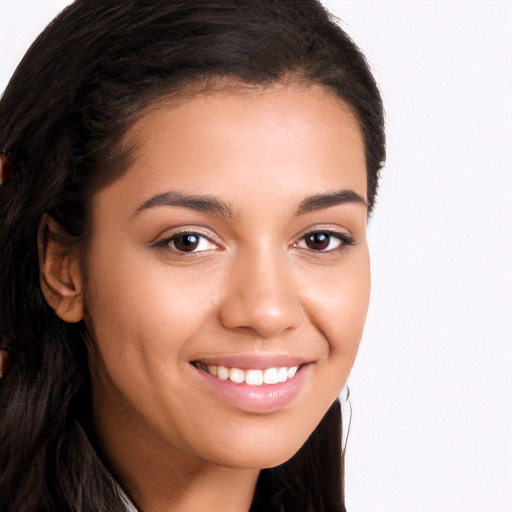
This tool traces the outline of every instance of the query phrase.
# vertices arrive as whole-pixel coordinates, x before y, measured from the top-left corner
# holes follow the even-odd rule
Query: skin
[[[308,438],[344,385],[354,361],[364,325],[370,292],[370,271],[366,232],[367,221],[365,152],[360,129],[354,116],[342,101],[319,86],[277,85],[265,90],[230,90],[205,93],[176,106],[163,103],[149,111],[131,128],[125,140],[135,143],[134,160],[125,174],[94,197],[92,207],[92,233],[86,252],[86,278],[75,253],[57,248],[58,241],[50,239],[44,270],[47,300],[63,318],[73,322],[84,316],[95,340],[90,352],[94,427],[102,456],[134,501],[145,511],[245,510],[249,508],[259,470],[286,462]],[[299,391],[287,405],[263,411],[237,406],[205,385],[191,361],[240,355],[276,354],[297,356],[308,362]],[[184,194],[212,196],[231,207],[231,217],[167,204],[140,209],[153,196],[172,191]],[[347,190],[363,198],[301,212],[300,206],[308,197]],[[202,237],[196,253],[180,252],[169,238],[181,231],[198,233]],[[306,245],[305,234],[328,231],[354,238],[352,246],[331,235],[327,250]]]

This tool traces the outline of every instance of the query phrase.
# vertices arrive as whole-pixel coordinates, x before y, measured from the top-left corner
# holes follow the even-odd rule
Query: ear
[[[80,261],[80,251],[76,244],[73,244],[70,236],[50,215],[44,214],[40,222],[38,232],[38,246],[40,273],[40,285],[44,296],[48,304],[62,320],[73,323],[82,320],[84,315],[83,292],[84,281]]]

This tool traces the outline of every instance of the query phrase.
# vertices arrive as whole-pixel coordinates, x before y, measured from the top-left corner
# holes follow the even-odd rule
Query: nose
[[[260,248],[256,251],[252,251],[240,256],[233,264],[226,286],[224,297],[219,310],[220,322],[226,329],[249,332],[261,338],[269,338],[277,336],[285,331],[290,331],[299,327],[305,317],[304,311],[299,298],[290,267],[291,263],[286,261],[286,256],[276,254],[272,251]]]

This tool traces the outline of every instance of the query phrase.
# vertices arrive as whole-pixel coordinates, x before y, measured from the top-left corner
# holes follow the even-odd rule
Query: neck
[[[207,510],[213,512],[247,512],[250,508],[258,473],[253,471],[209,466],[196,469],[171,467],[167,464],[163,466],[149,464],[143,467],[144,472],[125,471],[120,478],[128,494],[141,512],[197,512]]]

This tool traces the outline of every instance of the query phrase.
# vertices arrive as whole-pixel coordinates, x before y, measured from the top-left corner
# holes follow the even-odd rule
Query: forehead
[[[306,187],[309,194],[322,193],[329,190],[351,189],[366,199],[366,168],[364,144],[359,124],[349,107],[338,97],[318,85],[302,86],[281,84],[267,89],[238,88],[204,93],[177,104],[170,101],[163,101],[153,106],[130,128],[124,143],[133,147],[133,159],[128,171],[117,183],[136,196],[156,194],[168,188],[188,192],[227,195],[235,203],[247,203],[250,197],[265,200],[283,198],[283,194],[301,201]]]

